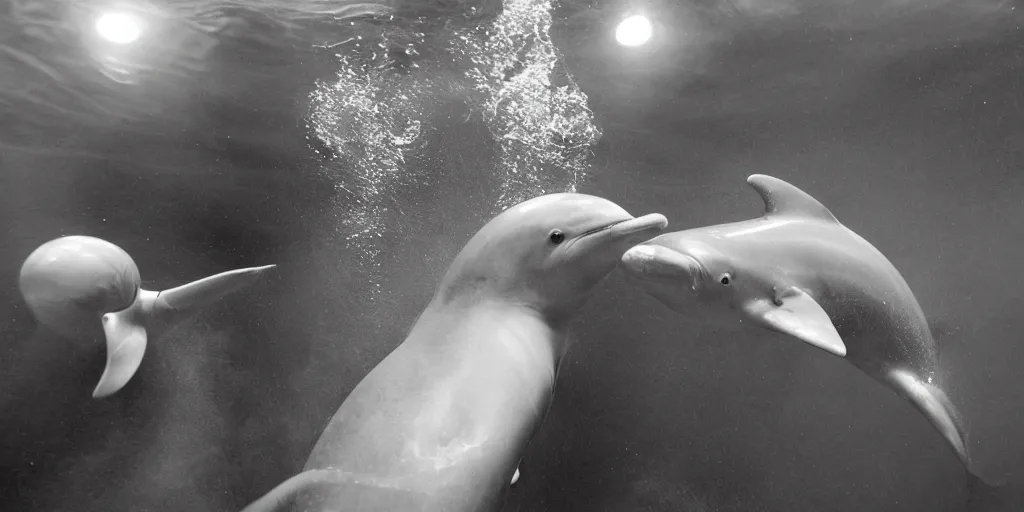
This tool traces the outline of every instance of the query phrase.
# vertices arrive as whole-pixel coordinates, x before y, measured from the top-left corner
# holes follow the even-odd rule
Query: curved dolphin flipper
[[[142,289],[138,269],[131,257],[118,246],[97,238],[84,236],[68,236],[47,242],[31,253],[22,266],[19,286],[28,306],[39,323],[67,337],[80,338],[96,330],[97,319],[101,320],[103,334],[106,340],[107,360],[104,371],[92,395],[96,399],[110,396],[125,386],[139,368],[150,337],[156,338],[169,327],[226,295],[249,285],[274,265],[233,270],[160,292]]]
[[[130,308],[117,312],[104,314],[102,322],[106,340],[106,366],[98,383],[92,394],[93,398],[106,398],[122,388],[134,375],[141,364],[147,345],[147,333],[141,317],[141,301],[137,300]]]
[[[772,300],[762,299],[752,300],[743,305],[743,309],[755,323],[772,330],[793,336],[807,343],[840,357],[846,357],[847,347],[825,311],[809,294],[795,287],[776,293]]]

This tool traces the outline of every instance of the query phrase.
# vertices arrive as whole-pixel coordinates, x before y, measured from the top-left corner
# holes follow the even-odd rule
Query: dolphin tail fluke
[[[971,463],[961,416],[944,391],[918,377],[906,369],[894,369],[889,372],[889,379],[897,391],[917,407],[920,411],[944,437],[960,459],[965,468],[971,468]]]
[[[991,484],[973,472],[962,419],[957,409],[942,389],[917,377],[907,370],[890,370],[888,379],[897,388],[898,392],[914,404],[946,439],[961,460],[966,472],[968,499],[966,510],[970,512],[1018,512],[1024,509],[1024,490],[1000,485]]]
[[[966,510],[970,512],[1018,512],[1024,508],[1024,489],[1017,487],[991,484],[972,472],[967,471],[967,487],[969,495]]]
[[[124,310],[106,314],[101,318],[106,339],[106,366],[98,383],[92,394],[93,398],[104,398],[113,394],[125,386],[139,368],[147,346],[147,331],[140,321],[141,301],[137,300],[133,305]]]
[[[156,298],[154,306],[158,313],[186,313],[204,307],[229,294],[253,283],[267,271],[275,267],[275,265],[269,265],[234,270],[214,275],[177,287],[159,292]]]

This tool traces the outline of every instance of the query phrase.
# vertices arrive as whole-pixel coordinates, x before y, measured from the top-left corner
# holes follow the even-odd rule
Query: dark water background
[[[425,32],[416,61],[430,69],[431,47],[453,31],[486,22],[504,9],[500,1],[384,4],[162,4],[175,15],[155,61],[125,84],[101,75],[76,42],[71,2],[7,0],[0,4],[0,322],[0,509],[18,511],[237,510],[301,468],[318,434],[349,390],[402,339],[455,252],[495,210],[495,146],[457,86],[421,105],[433,129],[406,165],[435,175],[427,186],[399,189],[386,199],[402,207],[375,237],[377,264],[365,266],[365,247],[347,243],[338,210],[357,200],[338,193],[337,184],[350,169],[323,173],[326,148],[310,142],[307,116],[314,83],[338,72],[339,59],[315,46],[358,36],[396,41]],[[552,40],[603,131],[579,190],[611,198],[635,214],[661,212],[675,229],[756,217],[763,205],[742,180],[753,172],[773,174],[804,188],[887,255],[908,280],[938,334],[948,392],[966,416],[978,471],[994,481],[1024,481],[1024,346],[1020,266],[1024,258],[1024,128],[1021,105],[1024,47],[1019,1],[878,0],[592,1],[564,0],[555,4]],[[539,436],[529,447],[506,511],[962,511],[964,474],[940,437],[912,407],[838,358],[777,335],[745,327],[723,328],[671,313],[614,274],[575,324],[578,340],[560,378],[554,406]],[[65,340],[37,329],[16,288],[19,265],[38,244],[69,233],[110,239],[134,256],[147,289],[161,289],[233,267],[277,263],[273,276],[151,344],[139,373],[121,393],[100,402],[88,398],[104,364],[102,344]],[[611,33],[627,9],[640,6],[654,15],[660,35],[649,48],[629,52],[616,46]],[[184,46],[182,34],[207,34],[202,49]],[[410,89],[426,74],[403,74]],[[369,22],[351,15],[385,14]]]

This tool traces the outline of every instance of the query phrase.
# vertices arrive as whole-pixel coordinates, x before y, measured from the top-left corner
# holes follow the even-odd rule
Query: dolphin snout
[[[634,218],[630,218],[614,224],[609,227],[612,236],[618,238],[631,240],[635,243],[654,236],[661,232],[667,225],[667,220],[663,215],[654,213]]]
[[[697,279],[701,272],[702,268],[699,262],[693,258],[677,251],[658,245],[648,244],[637,245],[629,250],[622,256],[621,262],[624,268],[630,275],[647,279],[662,280],[685,280],[692,283],[696,286]]]
[[[586,239],[614,251],[617,259],[622,253],[630,247],[656,236],[662,232],[667,225],[667,220],[662,214],[649,214],[639,217],[630,217],[606,225],[602,227],[583,234],[577,239]]]

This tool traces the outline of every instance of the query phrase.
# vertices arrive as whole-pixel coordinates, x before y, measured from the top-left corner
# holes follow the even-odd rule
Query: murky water
[[[971,451],[980,474],[996,482],[1024,482],[1024,388],[1019,383],[1022,296],[1015,266],[1024,259],[1024,204],[1021,10],[1012,1],[872,0],[655,1],[491,0],[484,2],[118,3],[14,0],[0,5],[0,388],[0,497],[4,510],[238,510],[300,469],[327,420],[355,384],[403,339],[456,252],[488,218],[517,201],[546,192],[575,191],[605,196],[636,214],[662,212],[673,230],[752,218],[764,207],[743,179],[754,172],[775,175],[803,188],[889,257],[912,287],[938,338],[943,382],[967,420]],[[713,324],[670,311],[614,273],[574,325],[575,344],[562,370],[552,411],[527,452],[505,510],[960,511],[965,495],[961,466],[931,426],[905,402],[840,359],[754,327]],[[273,275],[151,343],[138,373],[124,390],[104,401],[89,398],[106,357],[99,339],[67,339],[37,326],[17,288],[19,265],[37,245],[69,233],[109,239],[133,255],[146,289],[162,289],[232,268],[276,263]],[[627,47],[616,42],[616,25],[632,13],[650,18],[654,35],[645,46]],[[140,23],[135,37],[130,30],[99,32],[99,17],[126,12]]]

